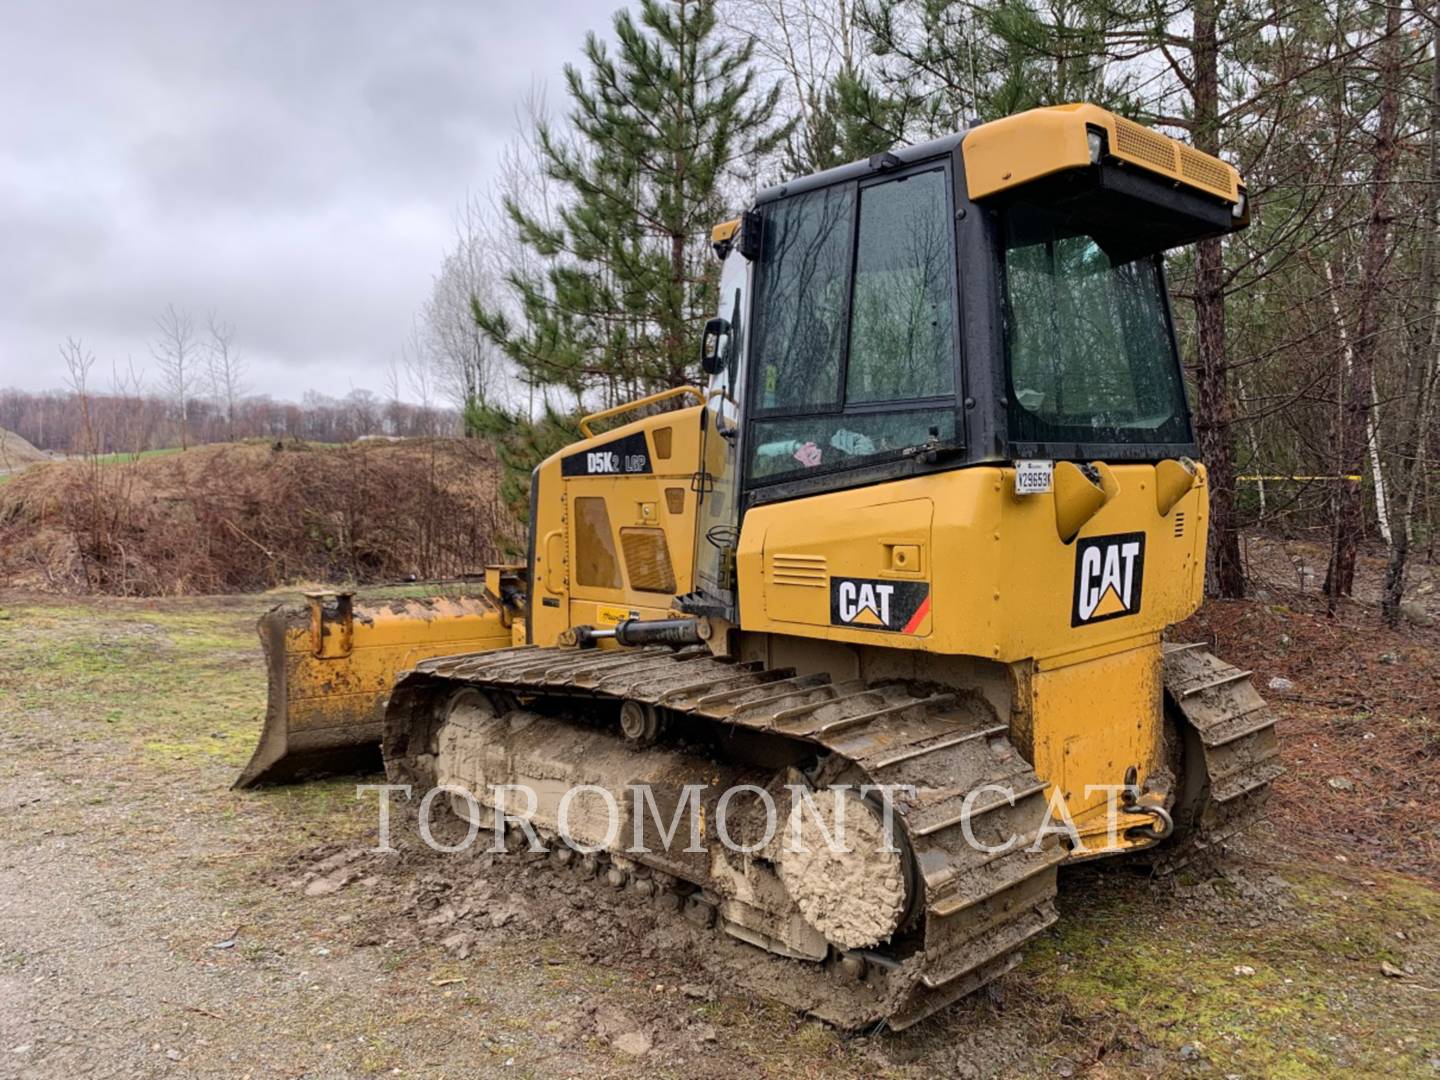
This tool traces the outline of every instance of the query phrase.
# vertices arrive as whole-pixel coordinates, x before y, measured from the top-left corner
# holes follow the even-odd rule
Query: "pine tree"
[[[905,102],[885,93],[862,72],[852,67],[844,67],[812,95],[804,112],[808,122],[797,124],[787,142],[785,156],[788,175],[803,176],[863,159],[903,143],[905,139]]]
[[[493,405],[476,405],[466,416],[467,429],[494,445],[501,468],[501,499],[516,522],[527,523],[530,492],[530,475],[536,464],[581,438],[576,417],[547,406],[538,420],[517,416]],[[525,557],[523,550],[507,551],[510,556]]]
[[[857,10],[857,22],[866,31],[882,89],[891,97],[893,113],[905,116],[913,138],[935,137],[962,129],[971,118],[994,119],[1039,106],[1086,100],[1122,112],[1133,112],[1131,97],[1135,81],[1134,74],[1107,66],[1108,35],[1122,19],[1117,8],[1109,2],[1016,0],[980,5],[963,0],[869,0]]]
[[[568,132],[541,125],[538,140],[544,167],[560,193],[560,206],[549,220],[530,215],[511,199],[506,210],[541,270],[510,274],[511,310],[474,304],[478,325],[511,357],[531,385],[563,387],[578,398],[611,402],[691,381],[700,325],[714,313],[714,269],[708,253],[708,229],[735,211],[731,186],[782,143],[789,128],[774,119],[779,89],[757,92],[749,45],[727,44],[718,33],[714,0],[642,0],[637,16],[622,10],[614,18],[615,50],[591,33],[583,46],[587,71],[565,68],[570,107]]]

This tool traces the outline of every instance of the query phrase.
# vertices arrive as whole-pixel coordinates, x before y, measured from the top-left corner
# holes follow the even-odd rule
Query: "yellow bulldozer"
[[[563,866],[647,896],[703,927],[804,965],[812,1011],[838,1021],[905,1027],[1001,975],[1054,919],[1058,867],[1102,856],[1180,860],[1252,822],[1280,768],[1273,719],[1245,672],[1161,635],[1201,603],[1206,562],[1207,472],[1198,462],[1163,269],[1163,252],[1247,226],[1246,188],[1231,165],[1090,104],[1037,109],[767,189],[736,219],[713,229],[720,301],[699,348],[707,385],[672,389],[584,419],[583,438],[534,470],[526,565],[488,568],[482,596],[355,606],[350,595],[313,595],[306,609],[273,611],[260,622],[271,671],[266,729],[242,786],[362,765],[378,753],[392,782],[473,791],[453,809],[471,818],[508,784],[531,790],[523,821]],[[704,840],[631,844],[632,810],[615,838],[582,812],[581,843],[561,825],[568,791],[616,795],[645,786],[658,822],[681,812],[691,789]],[[772,792],[811,835],[849,815],[850,845],[779,845],[756,815]],[[748,844],[713,843],[724,810]]]

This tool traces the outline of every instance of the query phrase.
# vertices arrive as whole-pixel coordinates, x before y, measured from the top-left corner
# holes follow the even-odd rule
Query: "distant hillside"
[[[0,471],[17,470],[31,464],[50,460],[50,456],[43,451],[39,450],[18,435],[0,427]]]
[[[478,440],[438,439],[317,446],[306,444],[221,444],[135,459],[69,460],[18,475],[0,488],[0,583],[42,590],[147,595],[244,592],[305,581],[370,583],[478,572],[512,542],[510,519],[498,502],[498,469],[491,446]]]

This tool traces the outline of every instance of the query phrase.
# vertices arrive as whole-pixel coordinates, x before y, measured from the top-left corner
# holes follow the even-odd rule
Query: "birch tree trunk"
[[[1413,413],[1406,407],[1396,411],[1401,432],[1395,469],[1395,488],[1398,518],[1390,547],[1382,603],[1385,620],[1393,626],[1399,624],[1411,546],[1414,540],[1415,511],[1425,470],[1437,375],[1440,371],[1440,296],[1435,295],[1437,247],[1440,243],[1440,130],[1440,0],[1436,0],[1429,15],[1432,28],[1432,56],[1428,106],[1429,132],[1428,183],[1426,187],[1422,225],[1423,235],[1418,290],[1421,304],[1429,309],[1429,326],[1418,335],[1419,343],[1407,366],[1404,403],[1415,402]]]
[[[1378,395],[1372,366],[1370,385],[1371,408],[1367,414],[1365,430],[1366,451],[1373,483],[1378,528],[1387,547],[1392,544],[1392,537],[1385,480],[1380,456],[1377,429]],[[1343,317],[1331,262],[1325,261],[1324,268],[1330,305],[1341,347],[1342,361],[1342,378],[1347,386],[1353,380],[1354,353]],[[1333,482],[1340,486],[1348,483],[1343,474],[1344,464],[1342,460],[1341,465],[1342,475]],[[1342,424],[1344,415],[1342,408]]]

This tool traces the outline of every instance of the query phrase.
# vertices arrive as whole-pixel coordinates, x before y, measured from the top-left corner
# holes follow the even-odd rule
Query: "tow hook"
[[[1147,839],[1161,840],[1172,834],[1174,830],[1173,819],[1167,810],[1159,806],[1150,806],[1135,805],[1122,808],[1128,813],[1149,815],[1154,819],[1152,823],[1138,826],[1127,830],[1127,834]]]
[[[1141,793],[1138,784],[1138,769],[1132,765],[1127,771],[1125,779],[1124,801],[1120,810],[1127,814],[1148,816],[1152,818],[1152,823],[1136,826],[1126,830],[1127,835],[1159,841],[1169,836],[1174,832],[1174,822],[1169,812],[1162,806],[1153,804],[1147,805],[1139,801]]]

